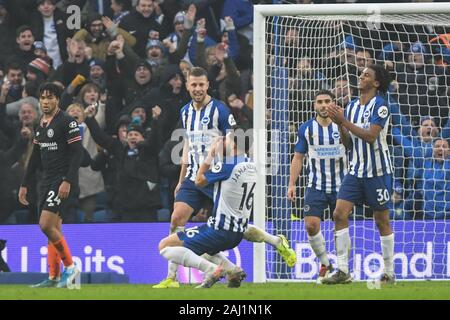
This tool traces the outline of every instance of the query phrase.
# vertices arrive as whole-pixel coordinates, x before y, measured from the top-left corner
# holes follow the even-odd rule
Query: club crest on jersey
[[[378,115],[379,117],[384,119],[385,118],[388,116],[388,108],[385,106],[381,106],[378,110]]]
[[[228,120],[230,126],[235,126],[236,124],[236,122],[232,114],[230,114]]]
[[[366,119],[370,117],[370,110],[366,110],[363,115],[364,118]]]
[[[201,120],[201,123],[204,125],[208,125],[210,121],[210,118],[208,116],[204,116]]]
[[[72,121],[69,125],[69,128],[73,128],[72,129],[77,127],[77,122],[76,121]]]
[[[50,128],[49,130],[48,128],[47,135],[50,139],[51,138],[54,136],[54,132],[53,129]]]
[[[332,134],[332,137],[335,139],[339,139],[340,137],[340,133],[336,131],[335,130]]]

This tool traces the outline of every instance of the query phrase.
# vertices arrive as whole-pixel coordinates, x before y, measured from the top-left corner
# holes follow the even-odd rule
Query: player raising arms
[[[227,130],[236,124],[234,119],[227,106],[218,100],[211,97],[207,92],[209,85],[206,71],[199,67],[193,67],[189,74],[187,81],[187,88],[193,101],[182,108],[181,113],[182,124],[187,136],[183,147],[182,166],[178,185],[175,190],[175,201],[171,221],[170,233],[183,231],[185,225],[193,213],[198,211],[206,200],[211,202],[213,198],[213,184],[205,187],[199,187],[195,185],[195,181],[198,169],[208,153],[215,138],[225,135]],[[290,247],[286,239],[282,236],[274,236],[254,226],[249,226],[244,236],[246,240],[257,242],[266,242],[276,247],[281,256],[287,261],[288,265],[293,266],[296,260],[295,253]],[[178,288],[177,275],[178,264],[169,261],[168,277],[152,288]]]
[[[359,97],[348,104],[344,115],[344,110],[335,106],[330,106],[328,113],[334,122],[339,125],[340,133],[345,145],[350,148],[349,163],[349,171],[342,182],[333,216],[335,224],[335,241],[339,270],[332,276],[323,280],[323,284],[338,284],[351,282],[348,263],[350,245],[349,226],[348,218],[355,204],[366,204],[373,209],[375,222],[379,230],[384,264],[384,273],[380,279],[382,283],[395,283],[395,279],[393,263],[394,235],[390,225],[388,208],[390,203],[392,167],[386,137],[389,123],[390,111],[387,103],[380,94],[385,94],[390,83],[389,74],[382,66],[373,65],[364,69],[359,78]]]
[[[209,288],[228,273],[228,287],[238,287],[245,276],[244,272],[222,255],[220,251],[229,250],[237,246],[243,238],[244,233],[248,227],[248,223],[253,205],[253,192],[256,181],[256,165],[246,157],[245,151],[249,144],[245,142],[245,135],[243,130],[239,129],[227,134],[224,145],[222,139],[216,142],[211,148],[208,155],[197,172],[195,184],[200,187],[210,185],[214,186],[214,208],[211,216],[206,224],[173,234],[162,240],[159,245],[160,254],[170,261],[189,267],[197,268],[205,273],[204,281],[196,288]],[[226,155],[222,162],[218,162],[210,169],[212,163],[217,155],[221,156],[224,150]],[[201,256],[206,255],[208,260]]]
[[[39,226],[48,239],[49,278],[38,284],[34,287],[66,287],[81,273],[74,265],[70,251],[61,229],[62,219],[60,215],[72,194],[77,191],[78,170],[82,162],[84,154],[81,142],[80,130],[76,121],[59,108],[61,89],[54,83],[44,83],[39,90],[39,100],[42,116],[33,141],[34,146],[26,173],[19,191],[19,200],[24,206],[29,204],[26,198],[28,185],[36,170],[41,167],[43,172],[39,193],[39,206],[40,212]],[[61,259],[65,267],[64,271],[59,280],[59,270]]]
[[[312,249],[321,262],[321,266],[317,282],[320,283],[333,269],[328,259],[325,244],[325,240],[320,229],[320,223],[325,210],[329,208],[332,213],[336,205],[336,197],[343,178],[347,172],[346,151],[341,139],[338,126],[334,123],[328,115],[328,108],[334,104],[334,96],[329,90],[322,90],[316,93],[314,104],[316,117],[302,124],[298,131],[298,138],[295,148],[295,154],[291,164],[288,197],[290,201],[295,202],[296,192],[296,182],[302,170],[303,160],[307,154],[309,174],[304,203],[305,226],[308,234],[308,239]]]

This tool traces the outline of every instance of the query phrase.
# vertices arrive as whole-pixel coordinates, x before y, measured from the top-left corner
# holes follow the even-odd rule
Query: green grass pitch
[[[74,290],[50,288],[36,289],[23,285],[0,285],[0,300],[11,299],[62,299],[66,300],[75,299],[139,299],[162,300],[238,300],[242,299],[249,300],[295,300],[316,299],[320,300],[331,299],[444,299],[450,299],[450,282],[440,281],[421,281],[419,282],[398,282],[393,286],[383,286],[379,289],[368,289],[367,284],[363,282],[334,286],[318,286],[312,283],[272,283],[262,284],[244,283],[241,288],[233,289],[227,288],[225,284],[218,284],[209,289],[194,289],[193,285],[186,285],[176,289],[152,289],[150,285],[82,285],[81,290]]]

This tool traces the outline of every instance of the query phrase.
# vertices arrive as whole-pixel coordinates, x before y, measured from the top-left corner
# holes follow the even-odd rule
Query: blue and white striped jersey
[[[347,172],[347,166],[346,151],[341,139],[338,126],[332,122],[328,127],[324,127],[319,124],[316,119],[311,119],[299,126],[297,142],[295,148],[295,152],[308,155],[308,167],[309,171],[308,180],[308,187],[323,191],[329,193],[338,191],[344,176]]]
[[[345,112],[345,117],[360,128],[369,129],[371,125],[380,125],[382,129],[376,141],[372,144],[366,142],[350,132],[352,143],[352,148],[349,157],[349,174],[359,177],[374,177],[392,173],[392,166],[390,154],[386,139],[390,115],[390,110],[388,104],[383,97],[377,95],[370,100],[366,105],[361,105],[360,100],[356,99],[350,102],[347,106]]]
[[[216,99],[211,99],[201,110],[197,111],[194,107],[192,101],[181,109],[181,117],[186,134],[189,141],[188,160],[188,165],[186,177],[192,181],[195,181],[197,171],[210,149],[212,143],[216,137],[222,136],[226,136],[226,131],[236,124],[233,115],[230,113],[229,108],[220,101]]]
[[[208,226],[218,230],[226,230],[236,232],[245,232],[247,228],[253,205],[254,197],[254,190],[256,182],[256,165],[243,155],[232,158],[225,158],[223,162],[216,163],[212,169],[205,173],[206,178],[209,184],[214,183],[214,206],[212,214],[208,221]]]

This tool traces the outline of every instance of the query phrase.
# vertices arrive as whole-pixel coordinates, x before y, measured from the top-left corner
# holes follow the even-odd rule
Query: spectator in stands
[[[27,127],[22,127],[19,138],[15,143],[12,148],[6,151],[0,151],[0,176],[2,177],[0,180],[0,224],[6,222],[14,207],[16,197],[14,187],[11,183],[12,177],[11,166],[19,160],[25,151],[29,142],[33,135],[31,129]]]
[[[120,141],[109,136],[102,131],[93,117],[95,112],[94,108],[91,106],[86,109],[87,118],[85,121],[95,141],[109,152],[114,155],[117,172],[114,190],[114,199],[112,205],[112,210],[117,219],[123,222],[133,222],[156,221],[157,217],[157,211],[160,207],[161,202],[158,184],[158,170],[157,166],[159,149],[160,147],[157,127],[157,120],[161,112],[160,108],[156,107],[152,109],[153,129],[150,137],[144,139],[144,132],[141,126],[132,123],[128,128],[127,133],[127,144],[123,145]]]
[[[159,122],[161,145],[165,143],[170,138],[173,131],[177,126],[180,119],[180,110],[185,104],[189,102],[190,97],[186,89],[185,81],[181,71],[177,65],[168,65],[164,70],[162,76],[161,75],[160,87],[156,88],[148,95],[141,100],[146,101],[155,101],[151,107],[156,104],[160,106],[162,110]]]
[[[161,41],[152,39],[153,40],[149,40],[146,46],[146,61],[151,65],[153,77],[155,82],[159,82],[160,77],[163,69],[169,63],[164,53],[164,47]]]
[[[425,56],[427,49],[421,43],[417,42],[412,45],[406,57],[407,59],[406,63],[396,63],[396,69],[397,81],[399,85],[399,90],[402,94],[399,95],[399,102],[402,113],[411,115],[413,123],[417,123],[418,119],[422,116],[430,115],[434,117],[438,116],[444,118],[448,116],[448,99],[446,96],[447,87],[446,82],[447,77],[445,67],[425,63]]]
[[[122,19],[119,26],[134,36],[137,42],[134,49],[141,58],[145,58],[145,50],[150,29],[159,31],[162,38],[166,37],[168,35],[165,18],[161,11],[159,14],[155,8],[155,4],[153,0],[138,0],[136,7],[127,15]]]
[[[336,79],[333,86],[333,94],[335,95],[336,99],[336,104],[344,108],[345,108],[350,101],[352,96],[351,89],[349,83],[349,81],[343,76],[341,76]]]
[[[24,88],[22,92],[22,98],[14,102],[8,103],[6,106],[6,112],[8,117],[16,118],[19,113],[19,109],[21,108],[22,104],[27,103],[32,105],[36,109],[38,113],[40,113],[37,96],[38,84],[33,81],[29,81],[25,83]]]
[[[108,209],[112,208],[115,197],[115,190],[116,186],[117,172],[116,161],[114,153],[110,153],[107,149],[100,148],[100,149],[96,156],[94,156],[92,160],[91,167],[94,171],[101,171],[104,183],[106,193],[107,197],[106,201],[106,205]],[[113,138],[118,140],[123,146],[127,145],[127,131],[128,127],[131,122],[131,118],[127,115],[122,115],[119,119],[115,126]]]
[[[21,66],[18,62],[13,61],[8,63],[5,71],[6,75],[3,79],[2,84],[1,82],[2,88],[2,94],[6,94],[4,103],[8,103],[13,102],[19,100],[22,96],[22,91],[25,84],[25,80],[23,74]]]
[[[92,49],[92,57],[98,59],[105,60],[107,52],[110,42],[116,38],[118,34],[122,35],[126,43],[132,48],[136,43],[136,38],[112,22],[112,20],[107,17],[103,17],[98,14],[91,14],[88,19],[85,28],[78,31],[74,36],[75,40],[79,39],[85,41],[86,45]]]
[[[66,43],[66,39],[72,36],[72,32],[68,29],[66,24],[67,18],[66,14],[55,7],[56,0],[38,0],[38,11],[31,14],[30,17],[30,24],[36,40],[42,41],[47,49],[47,53],[53,62],[53,66],[55,69],[60,65],[68,58]]]
[[[89,60],[89,65],[90,69],[89,78],[90,81],[98,86],[101,92],[101,95],[100,100],[103,102],[107,101],[106,100],[106,95],[107,83],[106,74],[104,70],[104,61],[98,59],[93,58]]]
[[[84,212],[85,215],[84,222],[93,222],[93,214],[96,208],[96,198],[97,194],[104,191],[104,184],[102,176],[100,172],[94,171],[89,167],[83,167],[79,169],[79,186],[80,190],[79,201],[79,209]],[[98,153],[96,144],[90,132],[85,123],[85,115],[83,106],[79,104],[72,104],[67,108],[66,112],[78,122],[82,138],[82,144],[89,154],[91,158],[94,158]],[[97,121],[100,117],[98,111],[95,116]]]
[[[250,45],[253,45],[253,5],[251,1],[243,0],[225,0],[222,11],[221,17],[224,18],[228,16],[232,18],[235,24],[238,33],[246,37],[250,43]]]
[[[359,75],[365,68],[374,64],[373,56],[371,52],[366,49],[362,49],[364,50],[357,50],[356,53],[356,63],[358,74]]]
[[[423,181],[424,213],[426,219],[444,219],[450,217],[450,156],[449,141],[438,137],[433,144],[433,157],[425,159],[423,165],[423,169],[416,170],[414,178],[419,179]]]
[[[34,49],[33,44],[35,40],[31,27],[23,25],[16,29],[16,46],[7,61],[17,61],[21,69],[25,70],[27,65],[37,57],[34,53]]]
[[[34,60],[28,65],[27,69],[26,80],[29,81],[34,81],[36,82],[38,86],[46,81],[52,71],[51,65],[49,60],[45,57],[46,58],[41,58],[39,57]]]
[[[7,4],[5,0],[0,0],[0,34],[2,35],[0,38],[0,61],[5,61],[12,53],[15,41],[14,34],[16,29],[14,25],[13,19],[8,11]]]
[[[76,94],[77,87],[84,83],[89,76],[89,66],[85,51],[86,45],[83,40],[68,39],[67,42],[68,59],[59,67],[55,73],[54,77],[51,77],[51,80],[55,80],[60,81],[65,87],[72,86],[70,94]]]
[[[132,1],[130,0],[111,0],[111,8],[113,12],[113,19],[114,24],[118,25],[125,16],[129,14],[131,9],[132,9]]]

